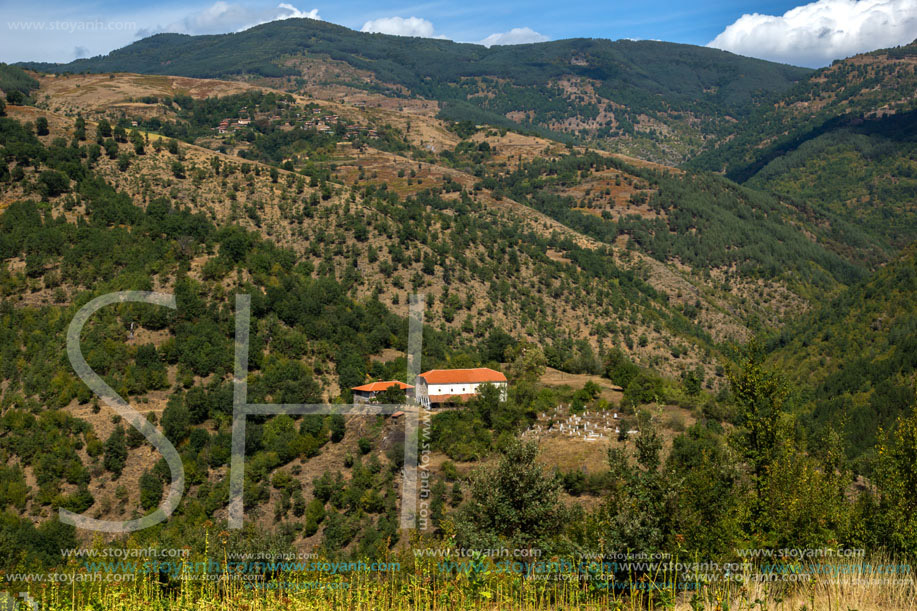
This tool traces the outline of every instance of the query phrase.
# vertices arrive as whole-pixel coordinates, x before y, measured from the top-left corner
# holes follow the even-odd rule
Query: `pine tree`
[[[125,465],[127,457],[127,448],[124,428],[119,423],[104,444],[104,453],[103,464],[105,468],[113,473],[116,479],[120,476]]]

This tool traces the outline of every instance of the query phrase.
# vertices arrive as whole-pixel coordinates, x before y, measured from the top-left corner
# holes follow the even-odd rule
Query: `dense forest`
[[[917,189],[914,179],[917,154],[917,121],[912,93],[917,82],[917,74],[910,60],[916,45],[912,44],[897,49],[876,51],[853,60],[836,62],[786,91],[773,106],[763,106],[756,110],[753,119],[740,124],[734,137],[686,163],[689,168],[722,171],[730,178],[757,189],[769,191],[803,205],[821,205],[847,221],[861,226],[881,250],[876,260],[883,260],[911,242],[917,228],[913,203]]]
[[[894,430],[896,418],[910,410],[916,401],[914,378],[917,367],[917,319],[914,311],[913,296],[917,286],[917,271],[913,246],[877,273],[783,331],[772,340],[773,358],[800,382],[806,381],[808,389],[804,395],[804,414],[812,430],[835,429],[844,435],[848,456],[859,471],[872,472],[876,461],[874,446],[881,431]]]
[[[501,176],[485,177],[482,186],[500,190],[515,200],[525,202],[570,226],[611,245],[619,235],[628,236],[635,247],[662,261],[677,259],[697,269],[733,267],[743,276],[782,277],[826,290],[836,283],[846,284],[862,277],[863,271],[856,261],[850,261],[831,251],[832,244],[843,244],[845,248],[869,249],[867,237],[853,226],[825,212],[794,210],[762,192],[742,188],[712,175],[681,175],[670,172],[636,168],[612,157],[589,153],[584,155],[570,154],[555,161],[539,160]],[[599,218],[578,209],[579,204],[575,198],[554,193],[558,188],[576,184],[583,175],[613,167],[644,180],[650,193],[644,197],[649,208],[660,213],[655,219],[633,214],[614,220],[606,214]],[[820,233],[822,245],[808,240],[792,225],[803,221]]]

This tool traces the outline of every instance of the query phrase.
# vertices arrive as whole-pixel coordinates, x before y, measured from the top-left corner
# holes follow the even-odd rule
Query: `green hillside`
[[[911,247],[873,276],[786,329],[773,343],[773,359],[804,388],[803,407],[809,425],[814,432],[830,426],[842,431],[846,438],[849,457],[858,459],[860,469],[868,469],[873,458],[872,449],[879,428],[893,429],[895,420],[912,407],[917,399],[917,308],[913,300],[917,292],[917,248]]]
[[[886,258],[917,236],[917,119],[917,102],[912,95],[917,85],[917,44],[876,52],[837,62],[787,91],[775,106],[763,106],[737,126],[734,138],[686,163],[689,168],[723,171],[730,178],[758,189],[770,191],[801,204],[823,207],[869,232],[880,252],[877,260]]]
[[[174,445],[186,475],[182,499],[167,522],[92,545],[180,547],[191,564],[261,549],[316,561],[399,561],[398,571],[342,570],[304,581],[317,570],[257,568],[235,575],[209,562],[191,586],[162,570],[119,585],[120,609],[169,609],[207,599],[209,608],[512,608],[505,600],[532,591],[532,608],[764,608],[772,594],[796,608],[899,608],[913,584],[862,604],[835,582],[800,579],[798,591],[771,576],[837,578],[843,567],[917,556],[917,339],[915,211],[913,60],[909,47],[843,61],[786,91],[805,71],[683,45],[578,40],[500,48],[362,34],[322,22],[287,20],[224,36],[155,35],[110,55],[43,70],[109,70],[233,77],[256,84],[116,73],[37,78],[0,65],[0,82],[13,83],[0,119],[0,552],[0,572],[59,570],[94,577],[107,565],[58,551],[88,544],[92,534],[57,521],[60,509],[116,521],[148,515],[163,499],[172,465],[77,377],[66,351],[68,325],[80,307],[102,294],[133,289],[175,294],[176,310],[131,303],[112,305],[94,315],[80,338],[87,364]],[[350,404],[356,384],[406,377],[408,294],[424,294],[422,369],[488,367],[507,375],[507,390],[483,385],[472,398],[428,411],[410,439],[414,405],[389,416],[249,415],[244,431],[244,529],[228,524],[234,388],[235,294],[251,295],[248,402]],[[449,119],[297,94],[303,53],[374,74],[349,86],[440,100]],[[735,136],[682,169],[531,134],[536,127],[620,147],[651,145],[654,156],[686,156],[718,137]],[[578,563],[576,569],[498,575],[485,551],[502,549]],[[103,584],[73,579],[46,588],[41,600],[69,610],[94,608]],[[597,99],[616,111],[608,132],[582,127]],[[868,549],[865,558],[804,558],[756,551],[828,551]],[[269,593],[250,606],[243,581],[303,590]],[[685,558],[725,568],[710,574],[666,572]],[[416,499],[400,496],[414,458],[422,470]],[[312,586],[331,579],[356,585],[347,599]],[[400,530],[403,502],[416,503],[416,528]],[[661,583],[671,590],[661,600],[632,593]],[[400,404],[405,396],[389,390],[378,400]],[[625,558],[664,560],[653,564],[615,564]],[[474,560],[469,571],[439,562]],[[479,122],[519,122],[513,130]],[[652,121],[626,125],[639,112]]]
[[[837,243],[868,248],[866,241],[856,228],[829,215],[797,210],[764,193],[741,187],[721,177],[698,173],[679,174],[666,170],[635,167],[625,162],[594,153],[567,155],[555,161],[539,160],[506,174],[485,177],[481,185],[498,189],[518,201],[524,202],[585,234],[609,244],[625,236],[629,245],[663,262],[677,261],[708,277],[711,271],[729,269],[735,279],[767,278],[784,280],[809,298],[862,278],[863,268],[831,251]],[[601,172],[607,168],[621,170],[644,181],[649,190],[644,203],[655,216],[630,214],[614,219],[606,208],[598,218],[577,199],[561,192],[563,187],[580,184],[593,172]],[[803,226],[817,236],[814,240],[799,230]]]
[[[28,74],[20,67],[0,63],[0,89],[4,94],[7,102],[14,103],[21,103],[27,99],[31,91],[38,88],[38,82]]]
[[[328,58],[371,73],[378,82],[353,82],[354,86],[380,89],[392,95],[400,95],[392,86],[400,86],[415,96],[442,101],[444,117],[496,124],[517,124],[536,129],[570,133],[594,141],[611,139],[642,140],[659,148],[655,155],[681,159],[691,150],[698,150],[709,136],[723,132],[723,117],[743,118],[749,114],[755,103],[781,92],[809,74],[809,70],[739,56],[709,48],[663,42],[591,39],[572,39],[537,44],[491,47],[438,40],[360,33],[331,23],[306,19],[291,19],[266,24],[234,34],[206,36],[158,34],[102,56],[63,64],[25,64],[32,69],[51,72],[129,72],[219,78],[251,76],[287,79],[291,87],[302,73],[293,60],[298,57]],[[528,113],[524,119],[512,113]],[[561,79],[572,82],[562,87]]]

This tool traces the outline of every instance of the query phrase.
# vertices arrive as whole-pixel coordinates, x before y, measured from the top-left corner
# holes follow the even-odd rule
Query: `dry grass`
[[[608,401],[616,404],[620,402],[622,395],[622,388],[608,379],[601,376],[588,374],[575,374],[563,372],[548,366],[539,381],[546,386],[557,387],[568,386],[573,389],[578,390],[584,387],[587,382],[592,382],[600,387],[600,397]]]

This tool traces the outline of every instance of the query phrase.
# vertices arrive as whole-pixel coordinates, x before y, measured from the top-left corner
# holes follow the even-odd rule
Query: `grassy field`
[[[125,571],[126,563],[73,560],[59,572],[45,574],[43,583],[15,583],[15,574],[3,576],[8,595],[27,593],[41,608],[58,611],[112,609],[127,611],[178,609],[224,609],[246,611],[333,609],[375,610],[416,609],[616,609],[856,611],[917,609],[917,588],[909,565],[887,558],[828,559],[774,564],[744,563],[734,571],[714,571],[692,576],[659,567],[640,575],[620,571],[614,576],[597,563],[546,559],[533,562],[521,571],[513,559],[477,557],[445,559],[441,556],[417,556],[417,548],[381,560],[388,568],[379,571],[370,561],[352,564],[315,558],[243,566],[216,554],[168,562],[162,572],[149,570],[157,561],[139,560],[133,571]],[[212,571],[221,560],[227,571]],[[687,561],[671,558],[676,565]]]

